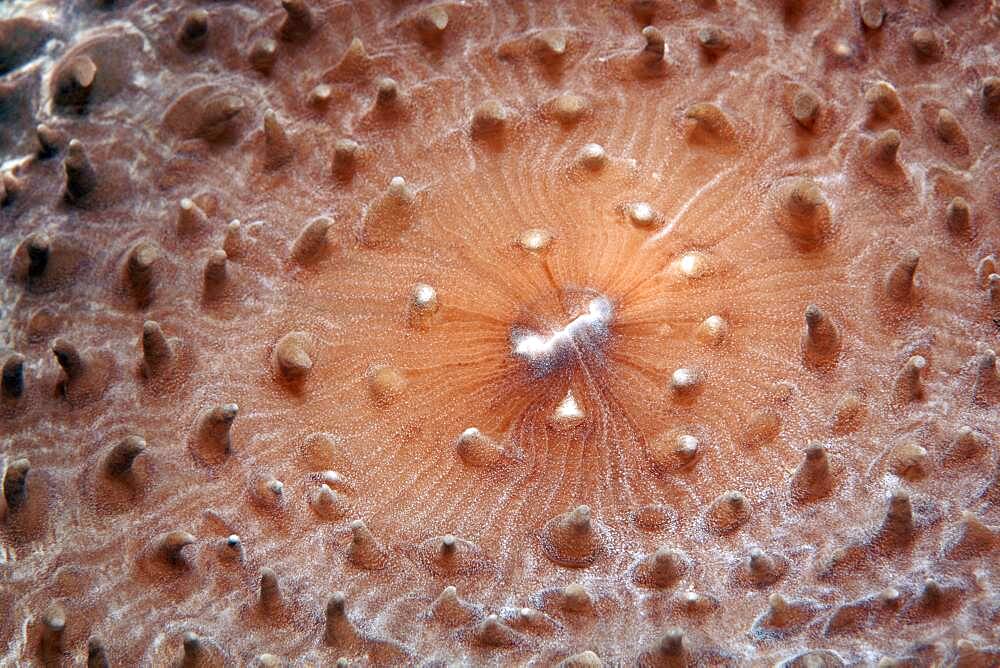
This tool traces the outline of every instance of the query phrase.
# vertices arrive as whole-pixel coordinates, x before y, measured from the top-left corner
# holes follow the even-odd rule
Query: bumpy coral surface
[[[303,0],[205,1],[25,0],[0,7],[3,300],[0,645],[4,665],[595,665],[1000,666],[1000,484],[998,478],[1000,287],[1000,7],[985,0],[435,2]]]

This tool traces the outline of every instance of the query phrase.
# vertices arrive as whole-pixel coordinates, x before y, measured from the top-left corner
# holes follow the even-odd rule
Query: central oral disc
[[[614,315],[614,305],[610,299],[598,294],[584,302],[582,312],[562,328],[545,333],[522,327],[515,327],[511,333],[511,354],[525,363],[536,377],[543,377],[573,361],[582,361],[586,359],[603,359],[605,349]]]

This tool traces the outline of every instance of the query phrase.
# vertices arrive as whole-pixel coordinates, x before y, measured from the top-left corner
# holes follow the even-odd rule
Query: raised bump
[[[915,443],[906,442],[898,445],[891,450],[889,457],[889,468],[897,475],[908,480],[917,480],[927,476],[928,457],[926,449]]]
[[[268,610],[274,610],[280,607],[282,603],[282,595],[279,581],[275,571],[270,568],[266,567],[261,570],[258,599],[260,606]]]
[[[464,430],[458,438],[455,445],[457,454],[466,465],[473,467],[489,467],[494,465],[502,459],[504,452],[502,447],[495,440],[481,432],[478,428],[471,427]]]
[[[347,75],[357,75],[362,73],[367,70],[371,62],[371,59],[362,40],[357,37],[353,37],[340,60],[335,69]]]
[[[477,625],[474,630],[474,635],[477,641],[484,645],[492,647],[508,647],[517,644],[518,640],[518,634],[506,624],[495,614],[490,614]]]
[[[886,607],[892,608],[898,606],[901,600],[901,594],[895,587],[888,587],[878,592],[877,599],[880,604]]]
[[[394,106],[400,100],[400,94],[399,85],[397,81],[389,77],[380,77],[375,80],[376,90],[375,105],[379,108],[386,110]]]
[[[877,547],[888,552],[894,552],[898,551],[911,543],[915,536],[915,525],[910,496],[905,490],[895,489],[891,495],[886,513],[876,532],[873,540]]]
[[[97,173],[90,161],[83,143],[76,139],[72,139],[69,143],[65,159],[63,164],[65,177],[65,193],[68,200],[72,202],[82,200],[98,187],[98,178]]]
[[[356,170],[360,150],[360,146],[356,141],[349,139],[343,138],[335,141],[332,163],[332,169],[334,176],[344,179],[350,178]]]
[[[470,125],[472,135],[477,138],[483,138],[497,135],[505,129],[510,113],[499,100],[490,100],[483,103],[474,110]]]
[[[463,626],[470,623],[479,617],[479,612],[476,607],[459,597],[455,586],[446,586],[430,605],[429,612],[430,617],[436,622],[451,627]]]
[[[903,612],[904,616],[916,618],[941,614],[953,602],[956,591],[954,587],[944,585],[932,576],[924,579],[920,592],[907,605]]]
[[[567,585],[557,592],[555,597],[558,607],[565,613],[573,615],[580,615],[593,614],[594,610],[594,599],[584,586],[578,583],[572,583]]]
[[[190,235],[199,233],[208,229],[209,225],[209,220],[207,215],[201,207],[193,200],[189,198],[182,198],[178,204],[176,230],[179,235]]]
[[[749,502],[743,494],[737,491],[727,491],[717,497],[710,505],[705,515],[706,526],[712,532],[719,535],[724,535],[732,533],[744,526],[750,519],[751,513]]]
[[[83,113],[91,94],[98,74],[97,64],[85,53],[74,58],[64,66],[58,68],[54,74],[53,88],[52,92],[54,104],[70,108]]]
[[[272,367],[277,375],[286,382],[294,383],[303,381],[309,374],[313,367],[313,361],[310,355],[311,338],[308,333],[300,331],[293,331],[284,335],[277,343],[272,354]]]
[[[37,278],[42,276],[48,266],[52,249],[52,242],[48,235],[43,232],[36,232],[27,236],[22,243],[28,261],[27,274],[27,278]]]
[[[284,489],[284,483],[271,476],[255,476],[249,488],[250,499],[255,505],[264,510],[270,511],[279,510],[283,508],[285,500]]]
[[[446,7],[439,5],[431,5],[420,10],[416,17],[416,27],[423,41],[428,45],[436,45],[440,40],[444,34],[449,24],[449,17]]]
[[[558,664],[556,668],[600,668],[604,665],[599,656],[591,650],[587,650],[567,657]]]
[[[551,560],[560,565],[579,568],[591,565],[603,552],[603,540],[594,525],[589,506],[581,505],[550,520],[544,527],[541,534],[543,552]]]
[[[412,326],[419,328],[424,328],[428,327],[432,318],[439,308],[439,302],[436,289],[431,285],[424,283],[416,283],[410,291],[409,310],[409,319]]]
[[[542,59],[552,63],[558,61],[561,57],[565,55],[567,48],[567,38],[564,32],[557,30],[542,30],[536,35],[535,40],[536,48]]]
[[[659,224],[662,220],[660,214],[648,202],[640,201],[630,203],[624,206],[624,212],[628,221],[635,226],[641,228],[649,228]]]
[[[313,17],[309,4],[304,0],[281,0],[281,5],[285,12],[285,16],[278,32],[281,39],[290,42],[304,41],[313,32]]]
[[[699,453],[700,440],[695,436],[673,430],[669,430],[652,439],[648,444],[648,453],[654,464],[666,471],[678,471],[688,468],[693,464]]]
[[[175,567],[185,567],[189,565],[183,553],[184,548],[195,543],[197,539],[189,533],[180,530],[176,530],[161,535],[154,541],[153,552],[156,558],[168,565]]]
[[[83,356],[76,347],[64,339],[58,338],[53,341],[51,349],[61,368],[63,373],[64,381],[68,387],[83,380],[87,372],[87,362]]]
[[[719,601],[716,597],[698,592],[693,590],[684,591],[678,598],[677,603],[678,608],[684,613],[695,616],[699,616],[707,614],[719,608]]]
[[[960,196],[956,196],[948,204],[946,208],[945,215],[946,227],[952,234],[959,235],[969,233],[971,226],[971,208],[967,200]]]
[[[195,135],[200,137],[209,143],[222,140],[232,131],[238,118],[247,105],[242,98],[234,94],[222,94],[206,100],[200,106]]]
[[[571,388],[549,416],[548,424],[558,431],[570,431],[583,424],[586,420],[586,413],[576,398]]]
[[[155,285],[155,274],[154,267],[160,256],[160,252],[157,246],[147,241],[141,241],[132,247],[125,264],[125,281],[134,301],[139,308],[147,307],[152,300]]]
[[[882,0],[859,0],[859,10],[863,25],[869,30],[878,30],[882,25],[885,13],[883,7]]]
[[[408,381],[401,371],[391,366],[385,366],[374,369],[369,379],[369,390],[372,398],[377,405],[388,406],[395,402],[403,393],[408,385]]]
[[[388,556],[386,551],[375,538],[362,520],[354,520],[350,526],[352,537],[347,553],[348,561],[356,567],[365,570],[379,570],[387,566]]]
[[[695,330],[695,339],[704,344],[716,346],[720,345],[726,341],[730,334],[730,328],[728,323],[722,316],[716,315],[711,315],[701,322]]]
[[[107,653],[107,651],[101,638],[92,636],[88,639],[87,648],[87,668],[112,668]]]
[[[752,413],[743,432],[740,436],[740,443],[747,447],[759,447],[775,441],[780,434],[782,426],[782,417],[777,411],[770,409],[762,409]]]
[[[989,284],[989,277],[994,274],[998,273],[998,269],[999,265],[997,259],[994,255],[986,255],[977,263],[976,272],[976,282],[978,288],[988,288]]]
[[[285,130],[273,109],[268,109],[263,115],[263,126],[265,165],[269,169],[276,169],[288,163],[293,156],[293,146]]]
[[[18,353],[12,353],[5,358],[2,368],[2,382],[0,382],[0,392],[5,400],[15,400],[20,398],[23,394],[25,385],[24,380],[24,366],[25,360],[24,356]]]
[[[547,106],[550,114],[560,123],[564,125],[572,125],[580,121],[590,111],[590,102],[586,97],[573,93],[567,92],[561,94],[550,100]]]
[[[991,349],[985,349],[976,356],[975,363],[975,377],[972,395],[975,403],[984,405],[1000,401],[1000,377],[997,366],[997,354]]]
[[[64,140],[62,133],[47,124],[42,123],[37,125],[35,129],[36,136],[39,146],[39,150],[38,154],[40,158],[48,158],[53,156],[58,153]]]
[[[808,177],[797,177],[786,185],[783,195],[782,209],[778,221],[783,230],[796,242],[808,247],[814,246],[822,242],[830,228],[830,208],[817,183]]]
[[[663,633],[652,645],[641,653],[638,659],[639,665],[643,668],[680,668],[691,664],[692,658],[688,649],[684,632],[678,628],[670,628]]]
[[[684,553],[678,550],[661,547],[654,552],[643,557],[636,566],[632,576],[634,582],[647,587],[662,589],[674,586],[679,580],[685,576],[690,567],[690,561]]]
[[[831,362],[836,356],[840,348],[840,337],[838,329],[829,316],[819,307],[811,303],[806,309],[804,314],[806,327],[801,340],[804,360],[807,366],[822,366]]]
[[[171,364],[173,357],[173,351],[171,346],[158,323],[151,320],[145,320],[141,336],[142,362],[142,371],[145,377],[153,377],[165,371]]]
[[[815,614],[813,606],[809,601],[801,600],[791,600],[776,591],[768,597],[768,606],[765,612],[755,621],[753,631],[758,637],[765,637],[769,635],[784,635],[798,628]]]
[[[310,90],[307,96],[306,101],[309,106],[317,110],[323,111],[329,106],[333,98],[334,89],[328,84],[323,83],[317,85]]]
[[[254,41],[249,50],[247,57],[249,63],[253,69],[262,74],[266,75],[270,74],[277,60],[278,46],[274,39],[263,37]]]
[[[594,143],[588,143],[582,147],[576,156],[575,160],[576,164],[591,172],[595,173],[600,171],[608,164],[609,160],[606,150],[600,144]]]
[[[968,426],[962,426],[956,431],[954,436],[946,448],[944,455],[944,460],[953,462],[963,460],[970,459],[979,455],[986,451],[987,446],[986,440],[984,436]]]
[[[27,478],[31,468],[28,458],[18,458],[7,464],[3,479],[3,493],[7,509],[15,511],[24,505],[27,499]]]
[[[237,416],[239,408],[234,402],[217,406],[204,410],[199,418],[196,433],[196,438],[199,444],[219,454],[227,455],[232,451],[231,428]]]
[[[770,586],[782,578],[787,569],[787,560],[769,554],[757,546],[750,550],[746,563],[748,580],[758,587]]]
[[[991,526],[987,525],[971,511],[963,511],[961,521],[954,536],[945,544],[943,552],[946,557],[952,559],[964,559],[984,555],[995,551],[1000,545],[1000,527]]]
[[[870,172],[885,181],[897,180],[901,167],[898,161],[898,154],[901,143],[901,135],[896,129],[888,129],[876,135],[869,145],[867,151]]]
[[[230,259],[239,257],[243,251],[242,223],[238,220],[233,220],[228,223],[225,230],[222,248]]]
[[[46,664],[58,662],[64,651],[64,640],[66,624],[66,614],[62,606],[57,603],[53,603],[46,610],[42,617],[42,630],[39,651]]]
[[[793,500],[798,503],[805,503],[823,498],[829,494],[833,487],[833,478],[826,448],[821,443],[814,443],[807,446],[803,460],[794,473],[790,485],[790,493]]]
[[[0,178],[0,204],[5,205],[9,204],[24,190],[24,180],[15,176],[13,170],[3,172]]]
[[[485,570],[487,566],[487,560],[481,549],[474,543],[457,537],[452,534],[430,538],[417,545],[414,553],[416,560],[438,577],[447,576],[467,576]]]
[[[865,100],[869,104],[872,114],[881,119],[886,119],[890,118],[900,111],[902,107],[897,91],[892,85],[884,81],[879,81],[870,86],[865,92]]]
[[[718,55],[730,49],[732,43],[727,33],[720,28],[713,26],[699,28],[696,34],[696,38],[699,45],[704,51],[712,55]]]
[[[290,254],[293,261],[301,265],[307,265],[320,259],[326,252],[330,246],[329,233],[333,223],[331,219],[326,217],[318,217],[307,223],[292,244]]]
[[[538,254],[547,249],[553,241],[553,234],[544,228],[531,228],[518,235],[516,243],[520,248],[529,253]]]
[[[981,92],[983,107],[987,114],[1000,118],[1000,77],[994,76],[990,76],[983,79]]]
[[[884,281],[884,288],[887,295],[894,300],[902,302],[908,300],[913,294],[915,284],[916,272],[920,258],[920,253],[913,248],[904,253],[900,260],[894,265],[886,275]]]
[[[325,619],[324,640],[327,645],[339,648],[349,647],[358,640],[358,631],[346,614],[346,596],[341,592],[335,592],[328,600],[325,611]]]
[[[414,210],[416,202],[416,192],[403,177],[397,176],[391,179],[385,192],[370,204],[362,221],[361,240],[364,245],[370,247],[384,246],[396,240],[410,227],[414,220]]]
[[[927,359],[920,355],[914,355],[908,358],[896,380],[896,398],[904,403],[923,400],[925,391],[923,380],[923,374],[927,364]]]
[[[205,298],[215,298],[220,296],[225,289],[228,281],[227,261],[228,257],[224,250],[218,249],[211,252],[206,262],[203,273],[203,287]]]
[[[848,392],[839,399],[834,409],[832,424],[834,433],[842,434],[849,433],[857,429],[865,416],[865,406],[860,396],[855,392]]]
[[[963,638],[956,641],[955,648],[954,663],[950,664],[957,668],[982,668],[993,665],[1000,664],[1000,648],[994,645],[980,648],[977,648],[970,640]]]
[[[223,561],[234,562],[240,562],[244,561],[245,555],[245,551],[241,537],[237,534],[229,534],[221,543],[219,547],[219,556]]]
[[[677,369],[671,374],[669,386],[674,393],[684,395],[688,395],[699,389],[703,381],[703,373],[693,368],[682,367]]]
[[[192,51],[203,48],[208,37],[209,33],[209,16],[208,12],[202,9],[197,9],[187,14],[177,34],[177,43],[183,48]]]
[[[821,105],[821,101],[817,94],[810,90],[805,88],[801,88],[795,94],[792,101],[792,116],[800,126],[808,130],[813,129],[819,116]]]
[[[559,623],[555,621],[552,617],[536,609],[527,607],[522,607],[514,611],[512,616],[509,617],[509,624],[514,628],[518,630],[524,630],[534,633],[552,633],[560,628]]]
[[[937,36],[934,31],[929,28],[921,27],[912,32],[910,38],[910,42],[918,57],[927,60],[933,60],[940,56],[940,43]]]
[[[104,470],[110,475],[116,477],[122,477],[130,472],[136,458],[144,453],[146,449],[146,442],[142,437],[135,435],[130,435],[118,442],[104,459]]]
[[[658,64],[664,60],[666,52],[665,40],[663,34],[656,28],[652,26],[647,26],[642,29],[641,33],[645,43],[640,53],[640,57],[643,62],[648,65],[654,65]]]
[[[716,142],[730,144],[736,140],[736,132],[732,122],[727,114],[716,104],[704,102],[691,105],[684,111],[684,117],[689,125],[689,137],[695,141],[706,142]]]
[[[350,510],[349,504],[343,495],[335,491],[327,484],[321,484],[311,497],[310,504],[313,510],[324,519],[331,520],[338,520],[346,517]]]
[[[192,631],[183,633],[182,640],[182,653],[181,668],[200,668],[221,663],[216,655],[218,650],[211,641]]]

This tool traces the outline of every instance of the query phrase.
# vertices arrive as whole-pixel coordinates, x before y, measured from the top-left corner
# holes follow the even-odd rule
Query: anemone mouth
[[[511,355],[526,367],[534,378],[543,378],[572,363],[594,365],[601,365],[606,357],[606,348],[612,335],[612,328],[614,320],[614,305],[611,299],[591,289],[583,289],[570,299],[567,309],[568,322],[563,325],[541,330],[535,330],[523,325],[512,326],[510,337]]]

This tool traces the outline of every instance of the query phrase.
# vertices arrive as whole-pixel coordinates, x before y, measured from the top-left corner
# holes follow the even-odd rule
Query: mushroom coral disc
[[[8,661],[136,665],[520,663],[547,665],[831,665],[997,661],[999,514],[997,451],[1000,211],[1000,72],[991,44],[1000,16],[982,3],[760,3],[754,7],[722,3],[308,2],[58,4],[35,0],[0,21],[2,32],[23,36],[0,49],[6,95],[1,248],[11,257],[4,283],[2,574],[0,621]]]

